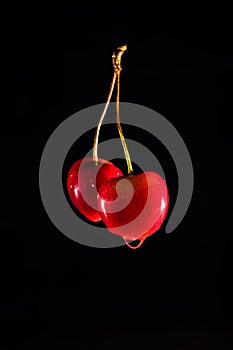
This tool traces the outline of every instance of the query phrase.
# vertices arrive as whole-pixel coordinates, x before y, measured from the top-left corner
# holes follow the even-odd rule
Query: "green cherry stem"
[[[114,72],[114,73],[111,84],[107,99],[105,106],[99,121],[96,131],[94,139],[93,152],[93,160],[97,165],[98,161],[98,146],[99,134],[101,126],[109,105],[113,91],[117,76],[116,72]]]
[[[100,118],[96,131],[94,139],[93,152],[93,161],[98,165],[98,146],[99,134],[102,123],[107,111],[112,95],[113,91],[116,82],[117,80],[116,101],[116,117],[118,130],[126,160],[129,175],[133,173],[133,170],[131,161],[127,146],[124,137],[120,122],[120,102],[119,104],[120,98],[120,73],[122,69],[121,66],[121,57],[127,48],[126,44],[125,46],[117,47],[117,50],[113,52],[112,59],[113,66],[114,72],[107,99],[105,106]]]
[[[126,143],[121,126],[120,119],[120,110],[119,112],[120,106],[119,100],[120,90],[120,70],[117,74],[117,87],[116,106],[116,114],[117,124],[118,130],[122,144],[124,152],[128,170],[128,175],[130,175],[133,173],[133,169],[130,157]]]

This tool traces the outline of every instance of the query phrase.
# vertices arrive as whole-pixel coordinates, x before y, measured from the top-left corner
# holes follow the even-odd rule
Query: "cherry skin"
[[[73,205],[88,219],[93,222],[97,222],[101,221],[100,213],[98,209],[97,200],[98,191],[101,185],[109,179],[112,178],[116,178],[123,175],[120,169],[118,168],[112,163],[102,159],[98,159],[98,164],[95,163],[92,158],[85,158],[77,161],[72,165],[68,173],[67,180],[67,188],[69,196]]]
[[[168,210],[169,198],[167,187],[165,182],[160,175],[154,172],[146,172],[135,175],[129,175],[111,179],[102,184],[99,190],[99,194],[97,200],[102,219],[108,229],[111,233],[121,235],[126,241],[143,240],[157,231],[161,226],[166,216]]]

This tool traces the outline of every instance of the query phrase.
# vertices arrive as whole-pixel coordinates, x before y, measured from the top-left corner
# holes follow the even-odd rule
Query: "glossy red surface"
[[[99,190],[98,200],[98,204],[102,219],[110,232],[116,234],[120,235],[126,240],[144,239],[157,231],[162,224],[166,216],[168,208],[169,198],[166,182],[156,172],[146,172],[137,175],[125,176],[118,178],[109,180],[102,185]]]
[[[92,222],[96,222],[101,221],[101,217],[98,210],[97,201],[98,190],[102,184],[110,178],[116,178],[123,175],[121,171],[112,163],[102,159],[99,159],[97,166],[91,157],[85,159],[81,159],[75,162],[70,169],[68,173],[67,182],[67,188],[72,204],[87,218]]]

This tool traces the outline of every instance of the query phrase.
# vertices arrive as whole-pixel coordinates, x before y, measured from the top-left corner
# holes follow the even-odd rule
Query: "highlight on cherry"
[[[86,158],[77,160],[71,167],[68,172],[66,184],[68,194],[73,206],[86,218],[91,222],[98,222],[102,221],[110,233],[121,236],[127,246],[133,249],[139,248],[147,237],[151,236],[159,230],[165,219],[168,211],[169,201],[168,189],[165,180],[157,173],[153,171],[147,171],[139,173],[134,173],[130,156],[120,123],[120,88],[121,58],[127,48],[126,45],[118,47],[113,53],[112,58],[113,68],[114,72],[108,95],[107,100],[97,126],[93,144],[93,156]],[[98,144],[100,129],[108,108],[114,89],[116,86],[116,122],[125,157],[127,168],[127,174],[125,174],[115,165],[109,161],[98,157]]]

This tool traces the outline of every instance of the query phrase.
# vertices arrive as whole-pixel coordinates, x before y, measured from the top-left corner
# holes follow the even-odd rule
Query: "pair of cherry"
[[[138,248],[146,238],[156,232],[162,224],[167,214],[169,198],[166,183],[159,174],[151,171],[134,174],[127,147],[124,139],[119,117],[119,89],[121,65],[121,57],[127,46],[121,46],[113,53],[112,60],[114,70],[114,74],[106,104],[98,125],[96,131],[93,150],[93,158],[87,158],[76,161],[71,167],[68,173],[67,182],[67,189],[72,203],[86,218],[92,222],[98,222],[102,220],[110,232],[122,236],[128,246],[132,248]],[[116,110],[118,131],[121,139],[128,167],[128,174],[124,175],[121,170],[112,163],[106,160],[98,158],[97,154],[98,138],[101,125],[110,101],[114,86],[117,80],[117,87]],[[128,242],[140,240],[139,246],[133,246]]]
[[[169,199],[166,183],[156,172],[144,172],[134,175],[128,175],[124,176],[120,169],[110,162],[100,158],[96,164],[92,158],[87,158],[76,161],[69,170],[67,180],[67,187],[70,198],[74,206],[88,219],[93,222],[98,222],[102,220],[110,232],[122,236],[126,242],[131,241],[138,240],[142,243],[146,238],[158,230],[164,221],[167,212]]]

